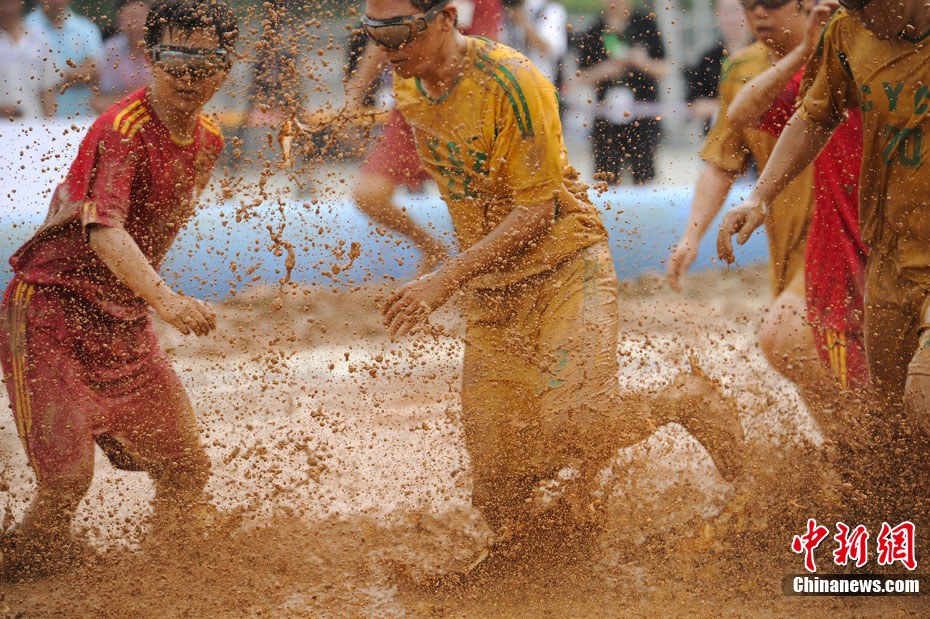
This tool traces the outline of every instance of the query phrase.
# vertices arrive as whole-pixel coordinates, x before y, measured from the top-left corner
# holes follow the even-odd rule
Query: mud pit
[[[214,469],[209,489],[221,509],[241,515],[240,524],[173,548],[144,543],[152,487],[142,475],[114,471],[99,454],[94,485],[79,511],[77,525],[103,553],[99,562],[68,575],[0,587],[0,617],[243,617],[466,616],[470,617],[657,616],[920,616],[927,612],[921,598],[783,598],[781,576],[801,571],[801,559],[789,552],[790,539],[807,517],[826,518],[811,480],[783,473],[805,469],[820,435],[789,384],[773,378],[753,343],[753,332],[769,296],[762,269],[695,275],[680,298],[650,279],[622,285],[621,382],[628,391],[656,388],[687,366],[688,351],[739,400],[748,440],[768,484],[748,507],[748,524],[740,535],[704,551],[693,542],[702,518],[717,514],[734,490],[717,477],[705,452],[676,426],[668,427],[643,448],[619,451],[610,482],[612,525],[599,544],[577,549],[546,539],[525,561],[494,557],[467,580],[432,578],[471,561],[482,544],[483,526],[469,506],[469,464],[458,419],[462,324],[450,309],[433,318],[448,335],[390,342],[378,320],[378,291],[257,290],[219,305],[220,329],[208,339],[186,339],[162,328],[162,338],[195,404]],[[7,518],[20,518],[32,492],[32,480],[9,413],[0,415],[0,470],[9,490],[0,501]]]

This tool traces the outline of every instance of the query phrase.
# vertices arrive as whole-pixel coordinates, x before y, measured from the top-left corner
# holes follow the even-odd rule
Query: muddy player
[[[0,358],[18,432],[37,480],[37,492],[20,526],[4,539],[5,570],[29,574],[62,568],[81,554],[82,544],[71,537],[70,526],[75,510],[92,482],[95,442],[117,468],[145,471],[155,480],[155,525],[181,524],[211,513],[203,493],[211,465],[200,441],[191,402],[154,334],[149,309],[184,334],[205,335],[215,327],[215,313],[203,302],[174,292],[158,274],[159,265],[182,227],[194,213],[194,199],[205,186],[224,143],[218,128],[200,112],[228,76],[238,32],[237,18],[222,0],[157,0],[148,14],[145,33],[146,57],[152,68],[151,84],[127,96],[99,117],[89,130],[64,181],[55,189],[46,222],[10,259],[15,275],[4,295],[0,336]]]
[[[808,388],[818,392],[823,405],[835,397],[837,384],[842,392],[866,390],[870,383],[865,356],[862,328],[865,264],[867,249],[861,238],[858,223],[858,190],[862,153],[862,129],[860,111],[856,108],[849,111],[813,164],[815,206],[809,228],[804,271],[807,319],[811,326],[824,371],[818,376],[815,367],[809,367]],[[778,137],[795,110],[805,66],[819,43],[825,21],[839,6],[837,2],[825,1],[814,6],[809,14],[806,35],[800,44],[771,67],[748,83],[736,96],[728,109],[728,122],[740,128],[757,127]],[[831,431],[816,405],[811,410],[826,432]]]
[[[700,152],[706,164],[698,179],[689,220],[680,240],[669,256],[666,277],[673,288],[678,289],[680,278],[695,260],[701,239],[721,208],[731,187],[738,176],[745,172],[752,158],[761,169],[767,163],[778,137],[755,126],[738,127],[728,119],[729,107],[745,84],[761,74],[803,42],[810,0],[741,0],[745,15],[757,41],[726,60],[721,75],[719,116]],[[809,402],[817,397],[806,381],[812,371],[820,374],[820,365],[810,328],[806,325],[803,270],[806,238],[813,202],[813,170],[807,167],[773,202],[766,226],[769,249],[771,286],[775,299],[764,317],[757,336],[758,344],[771,366],[798,386],[804,399]]]
[[[430,177],[420,165],[412,130],[399,111],[395,108],[389,115],[382,132],[365,157],[359,178],[352,189],[353,197],[359,209],[374,220],[407,237],[421,253],[420,273],[425,273],[435,268],[449,254],[445,244],[417,223],[401,208],[394,203],[394,195],[399,186],[415,191]],[[455,0],[459,16],[458,28],[466,35],[497,39],[502,27],[502,9],[500,0]],[[365,49],[355,73],[347,86],[348,114],[357,113],[362,106],[363,96],[368,86],[383,67],[384,59],[377,46],[369,44]]]
[[[520,53],[485,39],[462,36],[455,28],[456,8],[444,0],[368,0],[363,25],[370,38],[383,49],[394,70],[397,107],[413,128],[422,165],[437,182],[452,218],[461,253],[437,269],[396,290],[384,304],[384,319],[392,334],[403,335],[422,329],[431,314],[459,291],[466,293],[467,319],[462,395],[462,418],[473,469],[473,503],[502,538],[533,521],[541,481],[556,480],[562,484],[560,506],[574,516],[565,531],[589,530],[603,519],[603,501],[594,497],[598,473],[609,463],[618,448],[648,438],[660,424],[680,422],[707,447],[723,477],[731,480],[740,468],[743,434],[734,411],[701,373],[685,375],[654,399],[633,404],[620,398],[618,380],[618,285],[604,226],[565,155],[555,87]]]
[[[930,218],[927,214],[927,196],[930,189],[929,142],[922,140],[922,132],[929,127],[930,93],[926,84],[930,75],[930,48],[922,44],[930,28],[930,14],[921,0],[843,0],[841,8],[826,27],[819,47],[809,67],[811,81],[796,112],[782,134],[769,165],[746,201],[728,214],[719,232],[718,251],[722,260],[733,261],[731,234],[742,244],[761,223],[775,194],[816,156],[851,108],[860,108],[863,126],[863,157],[859,197],[862,239],[871,248],[866,265],[864,335],[869,371],[884,404],[896,408],[907,398],[914,423],[926,424],[930,350],[920,342],[926,338],[928,289],[930,285]]]
[[[733,261],[732,234],[742,244],[764,220],[773,196],[817,155],[851,108],[860,108],[863,127],[863,153],[859,197],[860,231],[870,251],[866,262],[864,328],[866,359],[881,414],[864,416],[851,423],[842,410],[837,421],[853,428],[861,444],[852,472],[866,476],[856,487],[869,501],[860,508],[875,518],[899,517],[920,521],[924,509],[919,503],[926,495],[926,458],[924,450],[930,407],[930,351],[927,334],[930,280],[930,219],[926,197],[930,191],[929,144],[921,135],[930,125],[927,113],[930,109],[930,49],[924,44],[930,29],[930,14],[922,0],[843,0],[844,9],[837,12],[824,31],[822,41],[808,68],[812,77],[799,107],[780,138],[768,166],[745,203],[727,214],[718,234],[718,253],[725,261]],[[888,488],[902,489],[892,494]]]

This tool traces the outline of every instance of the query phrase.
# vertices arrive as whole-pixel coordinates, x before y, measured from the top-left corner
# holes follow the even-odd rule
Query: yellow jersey
[[[777,136],[757,128],[738,129],[727,120],[728,107],[744,85],[772,66],[769,48],[757,41],[726,60],[722,68],[720,82],[720,106],[717,121],[707,137],[700,154],[707,163],[730,173],[743,173],[752,155],[761,171],[768,160],[777,141]],[[809,165],[778,197],[773,203],[765,223],[769,245],[771,282],[775,294],[781,293],[796,275],[803,272],[806,237],[813,206],[813,170]]]
[[[468,62],[457,82],[442,97],[430,98],[417,78],[394,78],[396,105],[413,130],[421,164],[436,182],[449,210],[459,246],[463,251],[484,239],[518,205],[532,206],[555,199],[555,222],[549,233],[497,270],[475,278],[471,285],[478,288],[497,288],[545,272],[582,249],[608,238],[595,207],[588,200],[585,186],[567,160],[558,111],[558,97],[555,88],[526,57],[511,48],[477,37],[467,37]]]
[[[930,135],[925,143],[921,133],[930,126],[930,31],[921,37],[898,37],[883,41],[874,37],[856,17],[841,8],[826,26],[818,49],[809,66],[799,114],[809,122],[833,129],[842,121],[848,108],[860,107],[863,127],[863,158],[860,179],[859,206],[862,238],[872,251],[892,258],[905,276],[925,286],[930,285]]]

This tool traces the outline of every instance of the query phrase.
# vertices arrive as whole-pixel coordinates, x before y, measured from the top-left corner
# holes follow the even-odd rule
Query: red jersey
[[[471,36],[479,36],[493,40],[497,40],[503,27],[503,11],[500,0],[457,0],[456,4],[472,3],[472,16],[470,24],[466,27],[459,28],[463,34]]]
[[[844,332],[862,332],[865,263],[868,250],[861,238],[858,213],[858,188],[862,157],[862,124],[859,109],[850,109],[846,120],[838,126],[832,137],[814,162],[815,188],[815,207],[809,230],[805,261],[806,297],[809,321],[822,327]],[[764,119],[761,128],[778,136],[795,111],[803,72],[803,68],[789,82]]]
[[[144,88],[119,101],[95,121],[84,138],[65,179],[54,191],[46,220],[34,236],[11,257],[10,264],[22,280],[34,284],[61,286],[73,291],[116,318],[130,320],[143,316],[147,310],[146,303],[117,279],[88,245],[88,226],[124,227],[156,271],[179,231],[193,214],[193,200],[205,186],[223,146],[222,134],[212,122],[201,116],[188,143],[174,138],[158,118],[147,99]]]

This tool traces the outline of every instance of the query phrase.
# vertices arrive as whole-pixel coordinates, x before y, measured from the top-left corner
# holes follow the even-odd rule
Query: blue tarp
[[[351,201],[307,203],[294,202],[268,203],[245,209],[237,203],[204,206],[179,237],[161,271],[169,283],[191,294],[213,299],[225,297],[231,289],[240,290],[254,283],[274,284],[284,277],[287,252],[284,244],[292,244],[296,261],[291,280],[303,284],[350,286],[412,276],[416,268],[417,255],[406,242],[379,229],[355,208]],[[677,241],[687,221],[693,190],[679,187],[650,188],[620,188],[592,196],[609,231],[611,248],[619,278],[632,278],[648,272],[662,272],[670,247]],[[45,215],[37,213],[29,217],[0,216],[0,256],[4,256],[0,276],[4,288],[11,275],[5,259],[32,234]],[[412,196],[399,199],[413,216],[453,246],[449,216],[439,197]],[[763,231],[759,231],[746,245],[736,251],[742,265],[766,260],[767,248]],[[714,253],[718,218],[702,243],[694,269],[698,270],[719,267]],[[749,191],[747,185],[734,187],[726,208],[733,206]],[[352,261],[352,244],[356,243],[361,253]],[[277,234],[283,245],[271,240]]]

